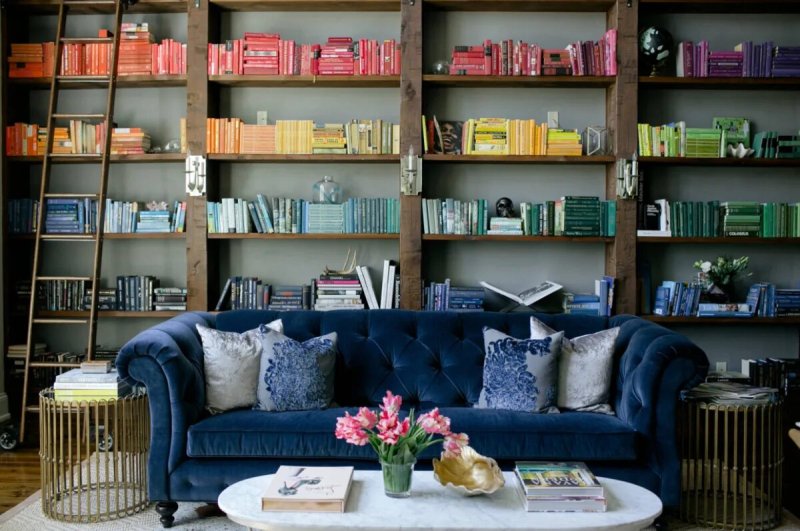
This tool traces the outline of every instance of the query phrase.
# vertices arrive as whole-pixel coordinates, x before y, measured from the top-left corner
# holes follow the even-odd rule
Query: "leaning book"
[[[597,479],[583,462],[536,462],[526,461],[516,463],[515,472],[522,484],[526,496],[603,496],[604,491]]]
[[[309,467],[281,466],[274,475],[270,484],[262,498],[262,511],[313,512],[344,512],[352,481],[353,467]]]

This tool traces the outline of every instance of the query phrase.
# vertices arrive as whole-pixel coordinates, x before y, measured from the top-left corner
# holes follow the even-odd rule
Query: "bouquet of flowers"
[[[742,272],[748,267],[749,257],[745,256],[732,259],[728,257],[720,256],[714,261],[708,261],[698,260],[692,265],[701,272],[701,279],[706,283],[706,287],[710,288],[712,284],[722,288],[732,284],[735,280],[737,275]]]
[[[452,433],[450,426],[450,419],[442,415],[437,407],[415,419],[413,408],[405,419],[400,420],[399,413],[402,402],[402,397],[387,391],[379,414],[363,406],[354,417],[346,412],[344,417],[337,418],[335,434],[337,439],[342,439],[351,444],[362,446],[370,443],[382,463],[391,464],[413,464],[418,454],[428,447],[442,441],[446,457],[459,455],[462,448],[468,445],[468,436],[463,433]]]

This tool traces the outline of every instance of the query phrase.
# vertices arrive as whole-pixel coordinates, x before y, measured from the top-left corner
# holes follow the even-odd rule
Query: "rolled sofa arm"
[[[680,498],[680,467],[677,438],[677,407],[680,391],[702,382],[708,371],[709,363],[704,351],[682,335],[651,322],[632,316],[616,316],[610,320],[611,326],[622,326],[617,345],[624,349],[617,368],[615,405],[618,417],[636,429],[643,437],[644,451],[650,467],[661,479],[661,499],[665,506],[677,506]]]
[[[170,501],[169,484],[169,475],[186,457],[186,435],[189,425],[195,422],[202,412],[205,402],[205,390],[202,347],[195,325],[215,327],[215,316],[210,313],[186,313],[141,332],[125,344],[118,355],[116,365],[121,378],[129,377],[147,388],[150,410],[150,451],[148,460],[149,498],[154,501]]]

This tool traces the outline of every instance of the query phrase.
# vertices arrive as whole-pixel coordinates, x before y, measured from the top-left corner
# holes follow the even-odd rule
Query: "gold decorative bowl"
[[[494,459],[479,454],[472,448],[468,446],[462,449],[460,457],[444,457],[443,453],[441,460],[433,458],[434,477],[442,486],[450,487],[468,496],[493,493],[503,486],[505,482],[502,472]]]

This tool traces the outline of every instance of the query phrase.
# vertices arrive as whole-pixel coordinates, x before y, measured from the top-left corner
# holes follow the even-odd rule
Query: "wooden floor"
[[[24,500],[40,488],[40,466],[38,448],[24,447],[10,452],[0,451],[0,515]]]

